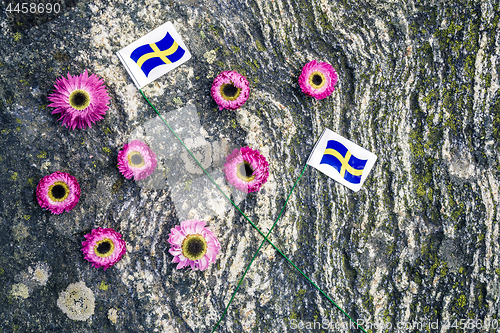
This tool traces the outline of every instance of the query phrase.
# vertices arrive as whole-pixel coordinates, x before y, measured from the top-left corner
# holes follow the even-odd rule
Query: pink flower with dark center
[[[198,220],[187,220],[171,229],[168,240],[171,246],[169,251],[174,257],[172,263],[178,263],[176,268],[179,269],[189,267],[193,270],[203,270],[207,269],[209,265],[215,261],[221,247],[214,233],[205,227],[206,222]]]
[[[40,206],[49,210],[54,214],[59,214],[66,210],[68,212],[75,207],[79,200],[81,192],[80,186],[76,178],[69,174],[64,172],[57,171],[52,174],[44,177],[39,181],[36,190],[36,194],[37,200]]]
[[[95,268],[103,267],[105,271],[108,268],[112,266],[121,260],[126,251],[126,242],[121,239],[122,235],[111,228],[99,228],[93,229],[90,234],[85,235],[86,240],[82,242],[82,251],[86,260],[92,263]]]
[[[264,156],[257,151],[249,147],[244,147],[239,149],[235,149],[227,158],[223,168],[226,180],[239,190],[247,193],[259,191],[262,185],[267,182],[269,175],[269,165]]]
[[[234,71],[223,71],[214,80],[211,89],[211,95],[218,105],[220,110],[224,109],[235,110],[242,106],[248,99],[250,90],[248,81],[245,77]]]
[[[150,149],[148,145],[138,140],[134,140],[129,144],[125,144],[122,150],[118,154],[118,165],[119,171],[123,174],[125,178],[130,179],[134,176],[134,180],[140,180],[146,178],[153,173],[157,165],[156,154]]]
[[[325,62],[318,63],[314,60],[304,66],[301,74],[299,77],[299,84],[302,90],[307,95],[319,99],[325,98],[331,95],[335,88],[338,78],[334,68],[329,64]]]
[[[77,127],[81,129],[89,127],[98,120],[102,120],[109,103],[110,98],[108,94],[103,80],[94,74],[89,77],[86,69],[83,74],[72,77],[68,72],[68,79],[62,77],[56,80],[55,91],[47,98],[53,102],[47,106],[55,108],[51,114],[61,113],[60,119],[65,126],[73,130]]]

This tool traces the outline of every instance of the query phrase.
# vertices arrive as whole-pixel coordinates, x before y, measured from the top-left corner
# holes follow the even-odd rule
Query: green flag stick
[[[240,286],[242,281],[254,260],[266,240],[276,251],[277,251],[300,273],[322,294],[345,315],[361,330],[365,333],[368,333],[343,310],[323,291],[308,277],[292,262],[268,239],[268,237],[281,216],[282,213],[296,185],[305,171],[307,164],[304,167],[301,174],[294,185],[278,217],[266,236],[241,210],[226,194],[219,186],[192,153],[187,147],[181,139],[165,120],[145,95],[141,89],[139,89],[141,94],[152,108],[153,108],[160,118],[179,141],[191,156],[202,169],[216,187],[231,203],[244,217],[264,238],[264,239],[251,261],[247,267],[243,276],[240,281],[236,290],[233,294],[231,299],[222,316],[214,328],[212,332],[214,332],[220,323]]]
[[[255,253],[252,259],[246,269],[237,286],[237,287],[232,296],[221,317],[214,328],[213,327],[212,333],[215,331],[224,317],[227,311],[235,296],[238,291],[241,284],[256,257],[266,240],[270,242],[268,238],[273,229],[280,218],[291,195],[298,182],[306,170],[307,164],[306,164],[303,169],[299,177],[293,186],[280,212],[277,218],[272,227],[268,232],[264,239]]]
[[[306,164],[303,169],[299,177],[293,186],[277,218],[272,227],[264,238],[249,264],[246,269],[235,290],[224,312],[216,325],[212,331],[212,333],[216,330],[226,313],[235,296],[238,291],[241,284],[247,273],[263,245],[267,241],[271,245],[300,273],[322,294],[335,306],[357,326],[361,330],[365,333],[368,333],[360,326],[322,290],[307,276],[292,262],[288,258],[288,257],[279,250],[268,238],[281,216],[283,212],[285,207],[289,200],[291,195],[297,184],[306,170],[307,164]]]

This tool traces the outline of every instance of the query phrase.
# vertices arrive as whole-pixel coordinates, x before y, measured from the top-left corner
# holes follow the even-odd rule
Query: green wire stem
[[[212,331],[212,333],[215,331],[224,317],[237,292],[238,292],[239,288],[252,264],[260,250],[274,228],[281,216],[286,206],[291,195],[297,184],[306,170],[307,164],[306,164],[303,169],[299,177],[293,186],[280,212],[277,218],[272,227],[268,232],[265,238],[260,245],[246,269],[238,284],[236,289],[233,294],[221,317]]]
[[[288,258],[285,254],[278,249],[268,238],[269,235],[278,221],[296,185],[305,171],[307,164],[304,167],[301,174],[295,183],[289,194],[285,203],[278,217],[266,236],[253,222],[252,222],[219,186],[197,159],[176,133],[165,120],[154,106],[145,95],[143,91],[139,89],[141,94],[152,108],[153,108],[160,118],[179,141],[191,156],[202,169],[216,187],[231,203],[243,216],[264,238],[260,246],[256,252],[250,263],[247,267],[242,278],[240,279],[239,283],[228,304],[222,316],[212,331],[212,333],[214,332],[222,320],[226,313],[248,270],[266,240],[278,253],[279,253],[301,274],[323,295],[361,330],[365,333],[368,333],[360,326],[322,290],[292,262]]]

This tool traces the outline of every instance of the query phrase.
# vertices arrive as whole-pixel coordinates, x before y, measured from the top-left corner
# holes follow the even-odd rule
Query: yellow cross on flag
[[[135,84],[139,89],[150,83],[169,71],[177,67],[191,58],[191,55],[171,22],[167,22],[161,26],[119,51],[117,54],[127,70]]]
[[[361,147],[351,141],[326,128],[321,135],[312,152],[307,162],[308,165],[312,166],[323,173],[356,192],[360,189],[376,161],[377,157],[376,155]]]

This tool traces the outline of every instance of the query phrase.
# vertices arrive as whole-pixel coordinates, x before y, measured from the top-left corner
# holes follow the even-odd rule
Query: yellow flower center
[[[220,89],[220,93],[223,98],[227,100],[232,101],[236,100],[239,96],[241,91],[241,89],[237,87],[231,82],[232,83],[221,85]]]
[[[128,154],[128,162],[130,166],[134,167],[139,168],[145,165],[144,159],[140,153],[136,151],[132,151],[132,152]]]
[[[72,92],[71,93],[69,97],[69,102],[72,107],[77,110],[83,110],[87,108],[89,106],[90,102],[90,95],[85,90],[81,89],[77,89]]]
[[[245,161],[243,162],[238,164],[237,167],[237,177],[242,180],[246,182],[249,182],[255,179],[255,175],[253,175],[253,170],[249,162]]]
[[[108,238],[106,238],[96,242],[96,244],[94,247],[94,253],[98,256],[102,258],[104,258],[108,257],[112,255],[114,251],[114,244],[112,240]]]
[[[326,81],[324,74],[318,71],[314,71],[309,77],[309,84],[315,89],[319,89],[325,85]]]
[[[204,237],[198,234],[191,234],[186,236],[182,243],[182,254],[187,258],[194,261],[202,258],[206,254],[207,250],[207,243]]]
[[[67,184],[62,181],[56,181],[58,182],[54,182],[54,184],[49,186],[48,193],[49,198],[53,201],[57,202],[61,202],[65,200],[68,196],[70,192],[69,187]]]

